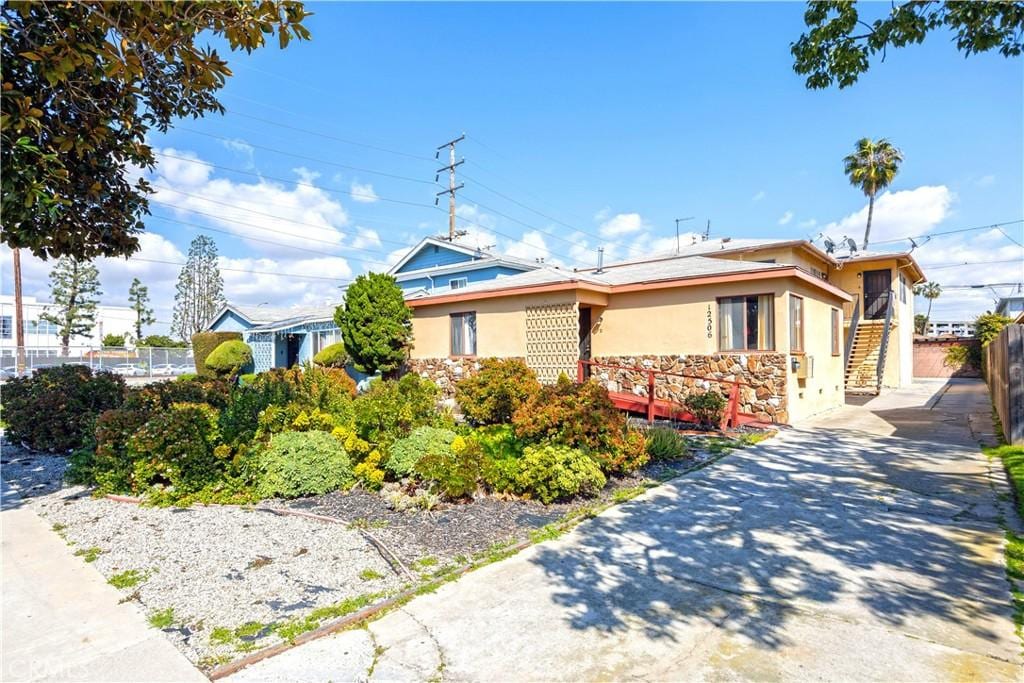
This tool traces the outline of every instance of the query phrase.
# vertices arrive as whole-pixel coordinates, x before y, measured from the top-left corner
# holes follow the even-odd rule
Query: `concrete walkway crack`
[[[434,682],[439,683],[443,680],[444,673],[447,663],[444,651],[436,637],[430,628],[413,614],[403,607],[400,611],[405,614],[417,624],[426,634],[431,641],[437,653],[438,662],[434,675],[427,680]]]

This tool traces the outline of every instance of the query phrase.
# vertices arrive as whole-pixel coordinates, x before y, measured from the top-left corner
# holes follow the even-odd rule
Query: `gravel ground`
[[[572,512],[611,500],[617,491],[647,483],[669,479],[712,457],[710,452],[696,451],[694,458],[666,463],[652,463],[626,477],[611,479],[598,497],[548,505],[537,502],[484,496],[467,503],[442,505],[430,511],[415,510],[399,511],[392,509],[382,495],[361,490],[331,493],[320,496],[280,502],[283,506],[363,524],[408,566],[444,564],[458,564],[465,558],[503,542],[517,542],[527,539],[531,531],[561,519]]]
[[[0,496],[0,508],[5,509],[16,507],[35,497],[50,494],[62,488],[62,478],[67,465],[66,458],[44,454],[40,454],[2,440],[0,444],[0,478],[2,478],[2,496]]]

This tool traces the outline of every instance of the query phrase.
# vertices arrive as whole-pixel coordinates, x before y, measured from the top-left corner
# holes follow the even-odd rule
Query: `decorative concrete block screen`
[[[571,378],[575,378],[579,356],[579,317],[578,304],[574,302],[526,307],[526,362],[536,373],[542,383],[555,383],[562,372]]]
[[[250,333],[246,341],[253,350],[253,361],[255,372],[263,372],[273,368],[273,335],[270,333]]]

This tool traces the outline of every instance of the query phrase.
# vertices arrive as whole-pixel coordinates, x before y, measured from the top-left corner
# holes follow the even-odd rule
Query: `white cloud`
[[[611,214],[611,208],[607,206],[597,211],[594,215],[594,221],[600,223],[605,221]]]
[[[757,202],[762,200],[766,198],[767,194],[764,190],[760,190],[752,196],[752,201]]]
[[[543,235],[543,234],[536,230],[525,232],[519,241],[512,244],[503,252],[510,256],[526,259],[533,259],[542,258],[546,261],[551,261],[551,254]]]
[[[782,226],[786,225],[792,221],[794,214],[792,211],[787,211],[778,219],[778,225]]]
[[[356,225],[355,230],[356,235],[351,242],[351,246],[357,249],[378,248],[383,245],[378,234],[375,230]]]
[[[612,238],[635,233],[645,230],[648,226],[639,213],[620,213],[607,220],[600,225],[599,231],[602,237]]]
[[[956,196],[947,186],[921,186],[916,189],[884,193],[876,199],[873,216],[869,248],[875,243],[893,239],[919,236],[931,230],[951,215],[951,208]],[[867,204],[860,210],[825,226],[821,231],[836,240],[847,234],[861,244],[867,220],[868,208]]]
[[[371,183],[361,184],[354,180],[350,184],[351,195],[353,200],[360,203],[374,203],[380,200]]]
[[[988,174],[981,177],[977,180],[975,184],[980,187],[986,187],[994,185],[996,181],[996,176],[992,174]]]
[[[255,169],[254,154],[255,150],[253,146],[241,139],[232,139],[222,140],[221,143],[224,147],[232,151],[238,152],[245,160],[245,169]]]

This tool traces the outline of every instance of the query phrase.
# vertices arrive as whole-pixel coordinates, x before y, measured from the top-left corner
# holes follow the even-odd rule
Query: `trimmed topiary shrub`
[[[176,496],[197,492],[207,486],[215,483],[223,476],[227,464],[215,455],[214,451],[219,441],[218,412],[207,404],[178,403],[152,417],[127,442],[127,455],[134,463],[132,477],[132,491],[144,492],[152,486],[161,485],[173,487]]]
[[[192,343],[194,362],[197,374],[204,376],[211,377],[215,374],[206,365],[206,359],[221,343],[231,340],[243,340],[242,334],[238,332],[201,332],[192,336]]]
[[[646,433],[646,447],[648,455],[655,461],[668,461],[689,457],[689,449],[685,438],[672,428],[666,427],[653,427]]]
[[[90,442],[95,419],[104,411],[119,407],[123,402],[126,389],[123,377],[106,372],[93,373],[88,367],[77,365],[63,365],[37,370],[32,377],[11,379],[3,386],[3,418],[6,424],[6,438],[15,443],[23,442],[31,449],[64,452],[78,448]]]
[[[414,430],[408,437],[397,440],[392,444],[384,469],[397,478],[404,478],[414,473],[417,463],[427,455],[450,455],[453,442],[457,435],[450,430],[426,426],[421,426]]]
[[[374,382],[370,389],[356,398],[352,405],[356,429],[361,438],[385,448],[397,440],[407,436],[417,427],[436,424],[440,418],[437,408],[437,387],[430,381],[408,373],[397,381],[386,380]]]
[[[533,370],[521,360],[488,358],[481,361],[481,368],[475,375],[456,383],[456,399],[469,420],[480,425],[508,423],[516,410],[532,396],[540,392],[541,386]]]
[[[717,427],[721,422],[727,401],[721,394],[715,391],[706,391],[700,394],[692,394],[684,399],[684,404],[688,411],[693,414],[699,424],[710,427]]]
[[[351,361],[347,352],[346,352],[344,344],[339,342],[325,347],[314,356],[313,361],[317,366],[336,368],[343,368]]]
[[[235,378],[244,370],[251,367],[253,357],[251,348],[244,342],[240,340],[228,340],[217,346],[205,359],[205,366],[217,376],[224,378]]]
[[[530,446],[525,449],[515,479],[515,492],[528,497],[537,499],[546,504],[576,496],[594,496],[606,485],[605,476],[591,457],[580,450],[559,445],[549,444],[541,446]]]
[[[339,440],[324,432],[285,432],[274,436],[267,447],[257,455],[254,465],[257,480],[256,491],[262,497],[278,497],[291,498],[307,495],[318,495],[349,487],[354,481],[352,466],[346,451]]]

